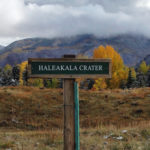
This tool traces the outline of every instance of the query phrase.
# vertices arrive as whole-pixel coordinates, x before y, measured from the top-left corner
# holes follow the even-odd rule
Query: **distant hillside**
[[[142,36],[136,35],[138,36],[132,35],[122,35],[113,37],[105,38],[100,38],[93,35],[89,35],[87,34],[85,35],[80,35],[68,38],[56,38],[52,39],[38,38],[34,38],[21,40],[14,42],[6,47],[1,51],[0,52],[0,66],[3,66],[7,64],[11,64],[12,65],[20,63],[30,57],[41,57],[45,58],[47,57],[52,58],[56,58],[60,57],[65,54],[77,54],[81,53],[85,55],[92,56],[94,48],[98,47],[100,45],[112,45],[120,54],[123,58],[124,61],[126,65],[130,66],[134,66],[150,53],[150,39],[147,38]]]
[[[139,65],[143,62],[141,61],[145,61],[147,65],[150,65],[150,55],[145,56],[147,57],[143,57],[145,58],[141,60],[136,66],[138,69]]]
[[[4,49],[4,46],[0,45],[0,51]]]
[[[148,55],[144,58],[144,62],[145,61],[147,65],[150,65],[150,55]]]

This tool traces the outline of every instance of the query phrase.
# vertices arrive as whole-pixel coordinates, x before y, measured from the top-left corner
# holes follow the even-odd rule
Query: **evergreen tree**
[[[122,80],[120,84],[120,88],[123,89],[124,89],[128,86],[126,84],[128,83],[124,80]]]
[[[92,89],[95,82],[94,79],[89,79],[88,89]]]
[[[134,86],[135,79],[134,78],[132,75],[131,67],[129,70],[127,82],[127,88],[133,88]]]
[[[150,87],[150,68],[147,73],[147,86]]]
[[[27,66],[26,64],[25,71],[24,69],[22,77],[23,81],[23,85],[28,85],[28,71]]]
[[[3,74],[3,70],[0,66],[0,86],[2,86],[2,82]]]
[[[20,72],[20,67],[18,66],[14,66],[12,69],[12,75],[14,80],[17,86],[18,84],[19,86],[19,82]]]
[[[136,79],[137,77],[138,87],[144,87],[148,85],[146,85],[147,83],[147,76],[145,74],[141,73],[137,73],[137,75]]]
[[[12,70],[8,69],[8,70],[4,68],[3,73],[2,71],[1,85],[4,86],[15,85],[14,79],[13,81],[12,79]]]

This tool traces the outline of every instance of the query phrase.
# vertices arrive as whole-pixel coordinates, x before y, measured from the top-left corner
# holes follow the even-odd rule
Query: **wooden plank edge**
[[[96,59],[98,58],[94,59],[79,59],[65,58],[28,58],[28,62],[30,63],[35,62],[83,62],[81,61],[86,62],[111,62],[111,59],[107,58],[109,59]]]

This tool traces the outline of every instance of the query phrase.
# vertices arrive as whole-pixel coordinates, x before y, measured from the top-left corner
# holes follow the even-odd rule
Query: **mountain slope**
[[[150,55],[148,55],[144,58],[144,62],[145,61],[147,65],[150,65]]]
[[[147,38],[142,36],[136,35],[123,35],[107,38],[100,38],[93,35],[88,34],[86,35],[80,35],[72,37],[64,38],[45,39],[43,38],[35,38],[20,40],[13,43],[4,48],[0,53],[0,66],[3,66],[7,64],[11,64],[12,65],[20,63],[30,57],[36,57],[40,58],[41,57],[45,58],[47,57],[52,58],[56,58],[60,57],[65,54],[77,54],[81,53],[85,55],[92,56],[94,48],[98,47],[100,45],[112,45],[120,54],[123,58],[124,61],[126,65],[130,66],[134,66],[150,53],[150,39]]]
[[[0,51],[4,49],[4,46],[0,45]]]
[[[137,68],[142,62],[143,61],[145,61],[147,65],[150,65],[150,55],[146,55],[148,56],[144,57],[144,59],[140,61],[141,62],[137,64]]]

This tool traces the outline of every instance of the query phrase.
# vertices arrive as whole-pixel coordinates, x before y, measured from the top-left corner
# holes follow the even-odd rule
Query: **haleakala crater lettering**
[[[101,71],[103,70],[103,66],[101,65],[78,65],[80,66],[73,65],[75,66],[71,65],[39,65],[39,71]]]

